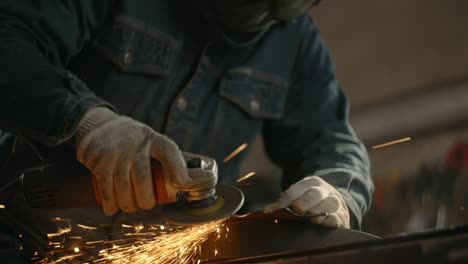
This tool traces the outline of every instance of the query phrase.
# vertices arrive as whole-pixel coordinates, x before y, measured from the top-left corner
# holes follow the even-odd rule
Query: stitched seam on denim
[[[136,19],[132,17],[123,15],[122,15],[115,17],[115,22],[119,23],[120,25],[134,29],[151,37],[157,39],[162,39],[169,42],[167,43],[172,47],[179,47],[181,44],[181,42],[175,39],[171,36],[170,35],[158,30],[157,29],[146,24],[142,21]]]
[[[261,71],[248,67],[238,67],[228,71],[228,75],[234,75],[238,74],[242,75],[246,75],[260,81],[268,82],[282,87],[288,87],[290,83],[286,80],[282,78],[280,78],[266,72]]]
[[[245,104],[242,99],[239,99],[239,96],[234,96],[233,97],[231,93],[225,93],[221,88],[220,95],[220,96],[226,99],[240,108],[254,118],[275,118],[273,119],[282,118],[284,115],[284,111],[280,111],[280,113],[270,111],[262,110],[255,112],[251,111],[250,107]]]
[[[98,41],[94,46],[99,52],[122,70],[126,72],[140,73],[149,74],[154,74],[167,75],[169,71],[163,68],[165,67],[155,64],[130,64],[129,66],[125,66],[122,62],[120,56],[115,55],[118,53],[112,52],[103,47]]]

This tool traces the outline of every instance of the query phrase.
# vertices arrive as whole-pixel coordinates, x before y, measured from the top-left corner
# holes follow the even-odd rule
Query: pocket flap
[[[148,74],[153,75],[167,75],[174,60],[180,43],[170,36],[158,30],[130,17],[124,16],[117,16],[114,23],[94,42],[94,45],[100,53],[108,59],[124,72]]]
[[[220,89],[220,95],[224,98],[233,103],[249,114],[252,118],[271,119],[279,119],[283,117],[288,90],[288,82],[284,79],[274,76],[271,74],[254,70],[254,69],[244,67],[231,70],[222,78]]]

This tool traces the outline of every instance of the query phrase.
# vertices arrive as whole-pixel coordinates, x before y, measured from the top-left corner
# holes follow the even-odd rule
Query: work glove
[[[283,208],[290,208],[295,214],[309,217],[312,223],[319,224],[330,227],[338,228],[339,227],[350,228],[350,215],[346,204],[340,193],[332,186],[317,176],[310,176],[312,177],[307,177],[291,186],[291,187],[281,194],[280,198],[275,202],[266,206],[263,210],[270,212]]]
[[[121,210],[127,213],[135,212],[138,208],[147,210],[155,207],[155,192],[166,193],[164,184],[158,184],[155,189],[151,169],[152,165],[151,157],[160,162],[164,175],[171,180],[171,184],[180,188],[190,182],[187,172],[186,165],[181,153],[175,143],[167,137],[156,132],[148,126],[128,117],[119,115],[104,107],[98,107],[87,112],[82,119],[74,136],[77,159],[91,171],[95,178],[103,210],[106,215],[111,215]],[[176,198],[167,197],[167,201]]]

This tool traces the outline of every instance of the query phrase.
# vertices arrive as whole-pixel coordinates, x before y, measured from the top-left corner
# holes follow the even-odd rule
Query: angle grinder
[[[212,221],[227,217],[237,212],[244,202],[244,195],[240,190],[232,186],[217,185],[218,177],[218,168],[215,160],[211,158],[186,152],[181,152],[186,162],[188,175],[192,179],[191,184],[178,189],[164,174],[160,163],[155,160],[151,161],[156,203],[162,205],[162,212],[168,222],[181,225],[188,225]],[[0,189],[0,199],[22,191],[28,204],[33,209],[47,210],[86,207],[100,204],[101,200],[94,175],[78,161],[62,157],[38,166],[13,170],[17,173],[14,177],[7,177],[16,179]],[[161,188],[162,184],[166,187]]]

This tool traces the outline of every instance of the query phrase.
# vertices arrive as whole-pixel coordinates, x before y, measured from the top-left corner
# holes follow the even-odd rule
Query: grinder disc
[[[244,196],[242,192],[235,187],[232,186],[216,185],[216,200],[209,206],[202,208],[190,208],[188,204],[184,201],[180,201],[175,203],[164,205],[162,209],[163,214],[170,223],[181,225],[189,225],[196,224],[218,220],[230,216],[238,211],[244,203]]]

